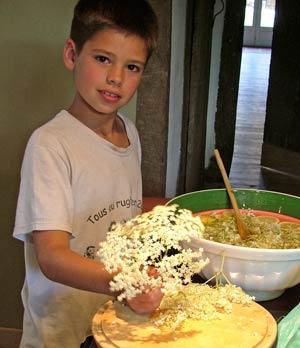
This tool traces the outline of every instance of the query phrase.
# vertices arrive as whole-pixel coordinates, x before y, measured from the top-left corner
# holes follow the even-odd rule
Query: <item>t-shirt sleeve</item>
[[[73,208],[71,184],[72,174],[70,169],[69,160],[65,154],[62,147],[55,143],[54,139],[41,144],[37,140],[38,136],[33,136],[28,143],[23,160],[21,172],[21,180],[17,208],[15,226],[13,236],[24,241],[26,236],[35,230],[63,230],[72,233],[72,215]]]

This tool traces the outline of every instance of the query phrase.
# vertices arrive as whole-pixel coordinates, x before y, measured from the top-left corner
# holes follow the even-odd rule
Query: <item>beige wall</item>
[[[23,244],[12,238],[12,234],[19,183],[19,172],[24,149],[29,136],[34,129],[49,119],[59,110],[69,104],[73,96],[72,75],[64,68],[61,57],[61,53],[64,42],[69,30],[73,8],[77,0],[0,0],[0,129],[0,257],[0,326],[19,328],[22,324],[22,305],[20,299],[20,292],[24,277],[23,258]],[[125,110],[135,120],[135,97],[133,101]]]

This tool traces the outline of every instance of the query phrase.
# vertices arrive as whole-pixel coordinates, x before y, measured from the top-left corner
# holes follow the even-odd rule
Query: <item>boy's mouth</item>
[[[114,93],[104,90],[103,90],[99,91],[99,92],[104,99],[109,102],[115,102],[119,100],[121,98],[120,95],[118,95]]]

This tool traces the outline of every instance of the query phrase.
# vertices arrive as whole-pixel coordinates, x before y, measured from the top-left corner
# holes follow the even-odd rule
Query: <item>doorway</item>
[[[268,86],[268,90],[261,161],[261,167],[262,181],[259,188],[299,195],[300,191],[300,120],[299,116],[300,104],[299,96],[300,58],[299,23],[300,0],[276,0],[276,10],[272,41],[272,51]],[[240,66],[243,46],[243,29],[246,1],[232,0],[227,3],[224,19],[224,24],[221,55],[218,96],[215,123],[216,145],[222,155],[225,168],[229,173],[233,158],[236,118],[236,114],[239,85]],[[217,172],[217,168],[212,160],[209,173],[215,183],[222,182],[222,177]]]
[[[275,0],[247,0],[246,4],[245,15],[243,45],[251,47],[271,47],[275,14]]]

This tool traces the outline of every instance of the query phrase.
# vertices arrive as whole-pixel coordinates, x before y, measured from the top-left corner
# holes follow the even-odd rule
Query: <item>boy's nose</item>
[[[116,67],[112,67],[109,71],[107,75],[107,83],[111,85],[118,86],[120,86],[122,82],[123,78],[123,74],[122,69]]]

